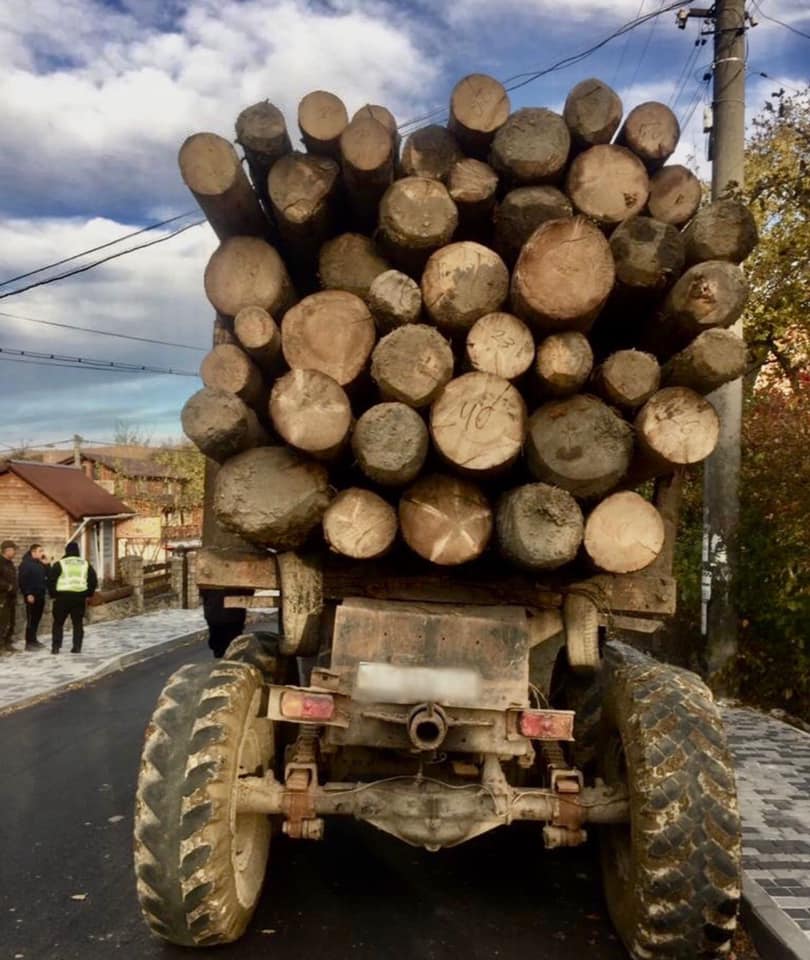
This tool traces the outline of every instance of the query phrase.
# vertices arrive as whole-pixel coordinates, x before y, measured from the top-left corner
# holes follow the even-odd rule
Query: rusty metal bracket
[[[299,735],[292,749],[290,758],[285,765],[284,791],[282,801],[282,811],[285,817],[282,829],[284,833],[294,839],[320,839],[323,834],[323,820],[315,816],[315,791],[318,785],[317,746],[318,729],[314,727],[305,727]]]

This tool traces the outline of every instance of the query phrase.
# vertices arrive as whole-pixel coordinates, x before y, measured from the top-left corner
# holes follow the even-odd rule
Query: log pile
[[[212,506],[221,525],[261,547],[279,551],[320,548],[354,560],[372,560],[399,550],[441,567],[492,560],[536,573],[557,569],[634,573],[654,563],[664,547],[664,522],[653,504],[633,488],[707,458],[718,440],[719,420],[706,394],[742,374],[745,344],[729,329],[744,309],[748,289],[740,265],[757,241],[750,211],[731,198],[700,208],[701,185],[687,168],[667,163],[680,137],[676,117],[661,103],[642,103],[626,114],[618,95],[599,79],[584,80],[571,89],[562,115],[538,106],[510,112],[508,92],[493,78],[476,73],[461,80],[450,96],[448,125],[419,128],[401,143],[395,119],[385,106],[366,104],[352,115],[336,94],[317,90],[302,98],[297,117],[300,140],[272,102],[249,105],[236,119],[236,142],[244,154],[245,168],[232,144],[212,133],[195,133],[180,148],[180,172],[221,240],[205,271],[205,291],[216,312],[216,344],[201,365],[202,388],[183,408],[183,428],[217,469]]]

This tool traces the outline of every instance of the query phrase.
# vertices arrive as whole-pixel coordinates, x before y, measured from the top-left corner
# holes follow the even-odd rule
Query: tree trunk
[[[217,312],[227,317],[235,317],[244,307],[257,306],[263,308],[275,317],[280,317],[295,301],[295,292],[284,262],[275,249],[259,238],[239,236],[226,239],[211,257],[206,268],[204,282],[206,294]]]
[[[734,264],[723,261],[708,261],[692,267],[683,274],[666,297],[661,310],[659,325],[664,333],[671,330],[684,341],[690,340],[705,330],[717,327],[730,327],[742,314],[749,292],[748,283],[742,270]],[[649,334],[655,338],[655,330],[651,330]]]
[[[239,114],[235,125],[236,141],[242,146],[248,165],[255,190],[269,210],[268,176],[272,167],[278,159],[292,150],[291,144],[282,112],[267,99],[246,108]]]
[[[237,153],[228,141],[212,133],[198,133],[187,138],[180,149],[178,159],[181,175],[220,240],[239,235],[263,237],[268,233],[269,225],[256,196],[241,166]]]
[[[241,308],[234,320],[234,331],[241,346],[265,373],[272,374],[278,370],[281,362],[281,336],[278,326],[268,312],[261,307],[252,306]]]
[[[599,79],[591,78],[580,82],[572,88],[567,97],[563,112],[564,119],[569,129],[574,144],[580,148],[586,148],[599,144],[608,144],[621,123],[623,111],[622,101],[612,88]]]
[[[326,290],[306,297],[284,315],[281,330],[283,354],[291,369],[318,370],[333,378],[340,386],[345,387],[354,383],[363,371],[374,346],[376,335],[373,318],[362,300],[353,294],[337,290]]]
[[[259,368],[239,346],[232,344],[223,344],[215,347],[204,357],[200,370],[200,376],[206,387],[221,389],[233,394],[262,415],[266,414],[266,392]]]
[[[749,207],[740,200],[719,200],[699,210],[684,232],[687,263],[691,265],[711,260],[729,261],[738,264],[747,258],[758,242],[757,227]]]
[[[520,393],[505,379],[486,373],[472,372],[453,380],[445,386],[431,408],[430,429],[434,445],[444,460],[457,469],[478,476],[485,476],[503,472],[515,462],[521,452],[526,432],[526,408]]]
[[[586,553],[597,568],[608,573],[622,574],[635,573],[647,567],[657,559],[663,549],[665,536],[664,523],[656,507],[637,493],[630,491],[621,491],[611,495],[596,506],[589,516],[585,525],[584,544]]]
[[[508,120],[510,109],[509,96],[502,84],[492,77],[482,74],[470,74],[457,83],[451,94],[448,126],[466,153],[476,157],[485,157],[496,131]]]
[[[452,133],[444,127],[437,125],[429,125],[413,132],[406,139],[403,146],[400,162],[401,173],[406,177],[415,177],[431,179],[446,183],[453,165],[462,159],[462,153]]]
[[[676,386],[687,387],[701,394],[708,394],[724,384],[736,379],[743,374],[746,364],[746,347],[743,339],[729,329],[711,329],[700,334],[686,349],[672,357],[663,370],[663,382],[665,386]]]
[[[420,415],[410,407],[400,402],[387,402],[372,406],[358,420],[352,435],[352,450],[362,472],[373,481],[387,487],[405,486],[416,478],[425,461],[429,444],[428,431]]]
[[[493,140],[490,161],[493,167],[510,182],[516,185],[529,185],[551,183],[561,180],[570,151],[571,141],[569,131],[562,117],[550,110],[543,108],[523,108],[510,115],[506,122],[499,128]]]
[[[303,141],[309,154],[319,154],[337,158],[340,152],[340,137],[348,122],[348,116],[344,103],[335,95],[326,91],[315,91],[308,94],[300,101],[298,109],[298,122]]]
[[[350,122],[340,136],[340,148],[343,177],[352,208],[360,221],[372,227],[376,225],[377,208],[380,200],[394,178],[394,142],[390,132],[383,124],[370,116],[360,116]]]
[[[309,261],[315,259],[320,245],[334,232],[335,220],[334,208],[340,172],[338,164],[328,157],[293,153],[283,156],[271,169],[268,179],[268,190],[274,216],[282,239],[294,257]]]
[[[323,532],[328,545],[336,553],[356,559],[372,559],[383,556],[393,544],[398,530],[397,514],[394,508],[378,495],[368,490],[354,487],[340,492],[327,509],[323,518]]]
[[[545,396],[562,397],[578,392],[587,381],[592,369],[594,360],[591,347],[586,337],[581,333],[572,331],[547,336],[537,347],[534,370],[541,394]]]
[[[599,228],[583,217],[550,221],[539,227],[523,247],[514,270],[512,281],[512,305],[516,313],[531,324],[538,333],[549,333],[567,329],[587,330],[604,305],[613,287],[615,268],[609,245]]]
[[[495,215],[495,247],[506,262],[512,268],[520,253],[521,249],[538,227],[547,221],[567,218],[572,216],[573,210],[570,200],[557,188],[551,186],[520,187],[509,192],[497,208]]]
[[[286,447],[272,446],[245,451],[228,460],[218,471],[214,487],[213,508],[219,522],[251,542],[280,551],[299,549],[319,524],[331,498],[327,471],[322,465],[306,459]]]
[[[404,325],[418,322],[422,311],[421,289],[414,279],[397,270],[389,270],[378,275],[370,285],[366,301],[374,317],[378,330],[384,334]]]
[[[573,161],[568,172],[565,189],[576,209],[605,227],[610,228],[630,217],[641,213],[647,204],[649,192],[649,178],[644,165],[634,153],[621,146],[606,144],[592,147],[579,154]]]
[[[398,328],[387,335],[377,344],[372,357],[371,374],[384,399],[400,401],[411,407],[418,408],[429,406],[452,376],[454,363],[453,353],[447,341],[433,326],[412,323]]]
[[[449,193],[458,210],[460,229],[469,235],[481,232],[491,225],[491,215],[494,207],[498,182],[498,177],[494,170],[485,163],[474,159],[465,158],[457,162],[451,169],[448,180]]]
[[[382,257],[374,241],[362,234],[345,233],[327,242],[321,249],[319,256],[319,275],[321,286],[326,289],[339,289],[352,293],[365,300],[368,296],[369,290],[376,277],[390,270],[390,266]]]
[[[433,253],[427,263],[421,283],[424,306],[437,327],[448,336],[465,335],[480,317],[498,310],[507,298],[509,291],[509,271],[497,253],[482,245],[468,240],[448,245]]]
[[[648,205],[650,215],[660,221],[680,228],[686,224],[698,210],[702,197],[702,189],[700,181],[689,169],[681,165],[669,165],[661,168],[651,177]]]
[[[610,355],[594,373],[593,382],[594,390],[608,403],[626,410],[632,410],[641,406],[660,388],[661,372],[657,359],[651,354],[633,349],[618,351]]]
[[[339,384],[329,376],[315,369],[294,369],[276,381],[270,395],[269,411],[274,428],[286,442],[301,452],[320,460],[329,460],[338,456],[347,445],[352,421],[351,406],[345,392]]]
[[[651,101],[636,106],[628,115],[617,138],[617,142],[633,151],[649,169],[656,169],[662,165],[676,149],[680,136],[680,128],[676,116],[665,104]]]
[[[477,558],[484,552],[491,537],[493,526],[492,511],[486,498],[475,484],[459,478],[438,474],[434,474],[420,479],[402,495],[399,506],[399,520],[403,537],[408,546],[421,557],[439,565],[458,565]]]
[[[719,419],[712,405],[695,391],[685,387],[667,387],[655,393],[640,410],[635,420],[636,434],[640,449],[648,463],[664,472],[669,469],[701,462],[712,453],[717,443],[719,432]]]
[[[426,262],[432,252],[450,241],[458,225],[458,211],[445,186],[436,180],[420,177],[409,177],[397,181],[387,190],[380,204],[379,217],[380,238],[385,251],[402,270],[416,277],[420,276]]]
[[[501,497],[496,507],[496,530],[500,551],[508,559],[522,568],[539,571],[555,569],[573,560],[576,556],[583,539],[583,517],[579,505],[570,493],[544,483],[532,483],[510,490]]]
[[[181,414],[181,419],[184,433],[206,457],[221,463],[244,450],[267,444],[269,440],[268,434],[259,422],[254,411],[233,393],[218,388],[204,387],[186,401]]]
[[[565,399],[551,401],[540,407],[530,418],[526,445],[529,470],[537,480],[553,484],[579,497],[601,496],[617,485],[629,468],[633,447],[633,430],[611,407],[594,397],[586,395],[576,395]]]
[[[520,319],[509,313],[493,312],[478,319],[468,333],[466,343],[466,360],[471,369],[484,373],[490,373],[508,380],[514,380],[522,376],[532,365],[535,354],[534,340],[530,331]]]
[[[645,216],[635,216],[620,224],[611,234],[610,245],[616,268],[616,280],[624,294],[646,296],[663,292],[675,282],[684,269],[685,255],[683,239],[679,231],[673,226]]]

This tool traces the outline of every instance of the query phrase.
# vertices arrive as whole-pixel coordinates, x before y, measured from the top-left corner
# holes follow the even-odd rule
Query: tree
[[[187,481],[183,485],[183,489],[176,502],[176,507],[182,511],[191,510],[202,507],[204,490],[205,458],[195,446],[185,441],[174,446],[161,449],[154,457],[156,462],[175,470]]]

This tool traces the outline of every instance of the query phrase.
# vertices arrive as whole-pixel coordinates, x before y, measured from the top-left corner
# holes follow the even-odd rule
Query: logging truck
[[[543,108],[511,109],[503,86],[477,73],[461,80],[451,95],[448,126],[428,126],[400,143],[396,122],[384,107],[369,104],[351,116],[336,95],[318,90],[302,99],[297,117],[305,152],[293,149],[282,112],[266,100],[242,111],[235,124],[248,172],[231,143],[213,133],[194,134],[180,148],[180,172],[221,241],[205,269],[204,288],[215,311],[214,346],[201,365],[202,387],[183,409],[183,430],[207,457],[204,537],[196,568],[199,587],[233,593],[226,605],[265,605],[270,590],[280,619],[277,633],[245,633],[216,662],[185,665],[167,681],[146,733],[136,800],[135,863],[140,906],[152,932],[171,943],[201,947],[233,941],[245,931],[262,889],[274,836],[318,842],[335,816],[360,819],[406,843],[437,852],[517,821],[536,821],[538,846],[559,849],[598,839],[609,913],[633,960],[689,960],[729,956],[740,896],[740,830],[733,773],[718,708],[697,675],[660,663],[615,638],[617,625],[642,627],[673,615],[677,599],[672,566],[682,474],[713,451],[720,424],[706,393],[741,374],[745,346],[731,329],[747,297],[740,264],[757,240],[750,213],[734,199],[700,208],[701,186],[687,168],[666,164],[678,141],[677,120],[663,103],[640,104],[625,116],[618,96],[600,80],[583,80],[568,95],[563,116]]]

